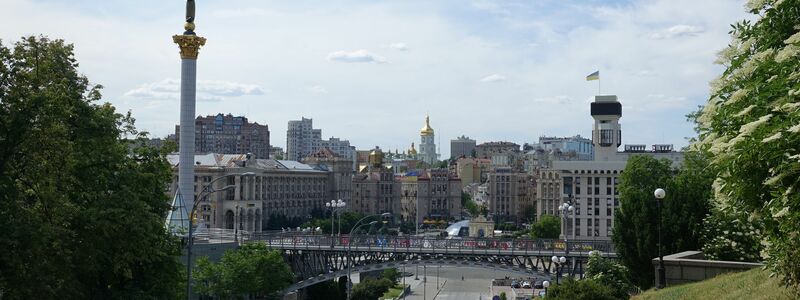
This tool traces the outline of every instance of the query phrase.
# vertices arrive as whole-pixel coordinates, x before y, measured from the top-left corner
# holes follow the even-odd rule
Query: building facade
[[[462,189],[460,180],[446,169],[429,169],[408,173],[399,180],[402,182],[401,189],[402,220],[409,222],[415,221],[418,226],[424,223],[425,220],[438,220],[448,221],[461,219],[461,193]]]
[[[495,221],[523,222],[526,218],[526,212],[534,206],[534,197],[533,190],[535,186],[532,182],[532,178],[525,173],[521,172],[517,172],[510,168],[498,168],[493,172],[488,174],[487,183],[488,208]]]
[[[474,152],[476,145],[476,141],[463,135],[457,138],[450,141],[450,158],[455,159],[462,157],[476,157],[476,153]]]
[[[257,158],[261,159],[265,159],[269,158],[270,146],[270,133],[267,126],[249,122],[247,118],[242,116],[234,116],[230,114],[225,115],[221,114],[205,116],[195,118],[195,153],[215,153],[228,154],[251,153]],[[180,140],[180,125],[176,125],[175,132],[176,139]]]
[[[215,154],[195,155],[194,199],[199,200],[196,215],[207,227],[214,228],[237,229],[247,231],[260,231],[272,215],[284,215],[289,218],[305,218],[315,209],[324,209],[324,204],[333,198],[329,186],[333,173],[293,161],[266,159],[258,159],[253,156],[242,154]],[[173,195],[177,188],[177,167],[169,191]],[[219,192],[208,194],[201,194],[205,186],[210,185]],[[175,167],[178,163],[178,155],[168,155],[168,160]],[[251,171],[253,175],[242,175]],[[234,187],[222,190],[226,186]]]
[[[353,179],[352,162],[351,158],[339,156],[328,148],[323,148],[304,158],[303,163],[313,166],[315,169],[329,172],[329,180],[328,185],[329,193],[333,199],[340,199],[349,204],[353,187]]]
[[[626,166],[628,158],[634,155],[650,155],[658,159],[667,157],[676,168],[682,164],[683,153],[674,151],[671,145],[654,145],[652,151],[647,151],[644,145],[626,145],[624,152],[617,152],[623,138],[619,121],[622,114],[622,106],[614,95],[595,96],[595,101],[591,103],[591,115],[594,120],[592,135],[594,158],[590,160],[558,160],[552,162],[552,167],[540,170],[537,188],[537,215],[547,214],[562,215],[556,208],[563,203],[569,203],[575,207],[574,214],[569,215],[568,222],[562,225],[562,235],[567,234],[568,238],[610,240],[614,224],[614,210],[619,207],[619,178]]]
[[[353,176],[352,204],[351,209],[356,212],[369,215],[375,214],[388,213],[392,214],[392,218],[396,219],[400,219],[400,182],[396,180],[394,174],[391,169],[384,166],[383,161],[383,152],[377,147],[369,153],[368,165]]]
[[[476,153],[476,157],[480,158],[484,158],[491,159],[492,156],[500,154],[519,153],[520,151],[520,146],[515,143],[502,141],[500,142],[488,142],[480,144],[475,147]]]
[[[485,181],[485,176],[490,170],[491,162],[489,159],[473,158],[459,158],[456,162],[456,173],[462,184],[462,186],[466,186],[475,183],[479,184]]]
[[[301,120],[291,120],[288,122],[286,148],[287,160],[301,161],[306,157],[324,148],[329,149],[338,155],[349,159],[352,164],[351,169],[355,170],[356,164],[356,152],[355,147],[351,146],[349,141],[338,138],[332,137],[326,140],[322,140],[322,130],[313,128],[313,119],[303,117]]]

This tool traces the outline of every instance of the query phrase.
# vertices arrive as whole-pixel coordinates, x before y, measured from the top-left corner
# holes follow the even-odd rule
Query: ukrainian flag
[[[589,81],[595,80],[599,80],[599,71],[595,71],[586,77],[586,80]]]

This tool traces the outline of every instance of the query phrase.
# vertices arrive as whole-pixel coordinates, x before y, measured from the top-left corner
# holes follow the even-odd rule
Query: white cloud
[[[684,25],[676,25],[661,31],[649,34],[649,37],[653,39],[668,39],[687,36],[697,36],[706,30],[702,27],[698,26]]]
[[[568,96],[564,95],[556,95],[558,96],[546,97],[542,97],[534,98],[532,101],[536,103],[547,104],[566,104],[572,101],[572,98]]]
[[[358,50],[350,51],[338,51],[332,52],[328,54],[327,59],[333,61],[337,61],[349,63],[384,63],[388,61],[383,57],[369,52],[363,49]]]
[[[223,100],[223,97],[236,97],[248,95],[261,95],[265,92],[257,85],[225,81],[203,80],[198,80],[196,98],[199,101],[205,101],[214,102]],[[173,78],[167,78],[161,81],[150,83],[146,83],[124,93],[124,96],[148,100],[174,100],[179,99],[180,91],[180,81]]]
[[[325,88],[319,85],[314,85],[316,86],[313,86],[308,89],[311,93],[320,94],[326,94],[329,92]]]
[[[388,45],[387,47],[401,51],[405,51],[409,50],[408,46],[405,43],[399,42],[395,43],[393,43]]]
[[[498,74],[491,74],[479,80],[482,82],[498,82],[505,81],[506,79],[506,77],[502,75]]]

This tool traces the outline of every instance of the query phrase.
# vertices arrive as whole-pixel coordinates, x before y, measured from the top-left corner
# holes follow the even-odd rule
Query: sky
[[[287,121],[312,117],[315,128],[322,128],[323,138],[340,137],[358,148],[408,149],[412,142],[419,143],[419,131],[428,113],[444,158],[449,156],[449,141],[463,134],[481,143],[489,141],[534,142],[541,136],[591,136],[590,102],[596,94],[616,94],[623,106],[623,144],[672,144],[681,148],[694,133],[686,115],[708,100],[708,83],[724,70],[713,63],[717,52],[728,44],[730,25],[748,17],[741,1],[719,0],[572,1],[568,0],[518,1],[443,0],[395,1],[313,1],[197,0],[196,33],[208,39],[198,58],[197,116],[229,112],[270,127],[272,145],[285,148]],[[171,35],[183,33],[184,0],[0,0],[0,39],[5,46],[29,35],[43,35],[73,43],[80,71],[94,83],[104,85],[103,98],[122,111],[132,111],[138,128],[158,138],[173,132],[179,118],[180,55]],[[585,76],[599,69],[601,81],[586,81]]]

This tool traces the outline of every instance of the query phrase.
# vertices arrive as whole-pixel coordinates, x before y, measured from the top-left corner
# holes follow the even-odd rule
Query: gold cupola
[[[379,167],[382,166],[383,162],[384,155],[380,148],[376,146],[370,153],[368,159],[370,165],[375,167]]]
[[[411,147],[408,151],[408,155],[417,155],[417,149],[416,151],[415,146],[413,142],[412,141]]]
[[[425,125],[421,130],[420,132],[421,136],[430,136],[434,135],[434,129],[430,127],[429,120],[429,116],[426,115],[425,121]]]

